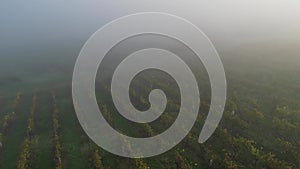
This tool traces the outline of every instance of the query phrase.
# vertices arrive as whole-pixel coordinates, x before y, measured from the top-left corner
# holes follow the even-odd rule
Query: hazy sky
[[[283,41],[300,44],[300,0],[197,0],[114,0],[82,1],[74,0],[65,1],[51,0],[44,1],[38,0],[17,1],[11,0],[1,0],[0,5],[0,40],[1,50],[10,49],[19,46],[30,46],[34,47],[35,44],[48,43],[70,42],[77,40],[85,41],[94,32],[106,23],[121,16],[137,12],[144,12],[148,11],[165,12],[177,15],[187,19],[201,28],[219,49],[230,47],[253,41]]]

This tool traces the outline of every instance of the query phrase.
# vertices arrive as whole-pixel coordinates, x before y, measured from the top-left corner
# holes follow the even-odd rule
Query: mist
[[[64,2],[58,1],[40,1],[31,0],[27,1],[0,1],[0,20],[1,24],[0,31],[0,53],[1,77],[22,75],[37,72],[41,74],[51,72],[61,75],[67,72],[69,79],[78,54],[85,42],[93,33],[106,24],[122,16],[139,12],[164,12],[179,16],[188,20],[200,28],[210,39],[216,48],[225,65],[225,71],[234,68],[238,70],[248,67],[258,66],[267,68],[274,67],[285,68],[298,67],[300,48],[300,2],[296,0],[285,1],[281,0],[267,0],[263,1],[255,0],[202,1],[192,0],[187,2],[182,0],[168,1],[139,1],[135,0],[119,1],[81,1],[77,0]]]
[[[118,1],[92,1],[86,2],[77,0],[63,3],[57,0],[51,1],[37,1],[31,0],[26,2],[14,1],[2,1],[0,4],[0,17],[1,25],[0,38],[1,50],[11,50],[11,48],[28,46],[35,47],[35,45],[48,44],[57,44],[73,43],[78,40],[82,43],[94,32],[107,23],[121,16],[138,12],[164,12],[180,16],[190,21],[204,31],[214,43],[219,50],[237,46],[246,43],[273,41],[285,41],[289,43],[297,43],[299,46],[300,26],[300,14],[299,10],[300,2],[296,0],[285,1],[281,0],[268,0],[264,1],[254,0],[246,0],[240,1],[236,0],[222,1],[201,1],[193,0],[188,2],[176,0],[177,1],[145,1],[141,2],[136,0]]]

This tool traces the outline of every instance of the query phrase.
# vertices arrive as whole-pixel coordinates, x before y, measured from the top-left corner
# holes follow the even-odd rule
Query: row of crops
[[[297,159],[300,155],[299,150],[300,143],[296,136],[300,130],[296,123],[287,118],[293,112],[284,107],[275,109],[274,117],[268,117],[268,113],[262,113],[259,105],[250,105],[255,108],[248,108],[235,105],[235,100],[230,98],[221,124],[211,138],[204,144],[198,144],[198,136],[204,121],[206,114],[200,113],[194,127],[184,140],[170,151],[156,157],[141,159],[132,159],[115,156],[100,148],[92,142],[84,132],[79,124],[75,113],[69,88],[55,88],[50,91],[41,91],[37,90],[32,93],[16,93],[13,98],[5,97],[0,99],[0,168],[7,169],[129,169],[146,169],[150,168],[161,169],[223,168],[237,169],[242,168],[297,168]],[[179,106],[176,100],[168,100],[171,105],[166,112],[159,118],[155,124],[132,124],[120,116],[112,105],[104,97],[98,96],[99,107],[105,118],[116,130],[127,135],[134,136],[138,135],[144,137],[153,136],[160,133],[170,126],[176,117],[175,113]],[[134,102],[142,101],[140,94],[130,90],[130,95]],[[210,103],[203,101],[200,111],[206,112]],[[140,91],[152,89],[146,89],[140,84]],[[130,145],[125,145],[126,150],[130,149]],[[267,137],[273,137],[271,143]],[[268,136],[262,133],[270,133]]]
[[[77,121],[75,114],[72,108],[72,104],[67,96],[62,93],[59,97],[54,90],[52,92],[42,91],[36,91],[32,94],[26,94],[18,93],[12,101],[11,107],[8,104],[6,112],[1,121],[1,133],[0,168],[12,168],[22,169],[35,168],[53,168],[57,169],[68,168],[94,168],[94,169],[131,167],[139,169],[145,169],[152,168],[151,165],[161,167],[165,165],[179,166],[176,168],[192,168],[178,149],[173,154],[175,159],[167,161],[163,164],[160,160],[156,159],[145,160],[143,159],[132,159],[117,157],[106,152],[94,144],[83,132]],[[138,132],[146,133],[146,136],[155,135],[155,131],[149,124],[144,124]],[[110,116],[110,123],[113,123],[114,114],[108,113],[111,111],[106,104],[99,104],[105,116]],[[126,126],[129,132],[133,130],[130,126]],[[58,97],[64,98],[59,101]],[[164,119],[167,121],[171,116]],[[62,107],[63,111],[59,109]]]

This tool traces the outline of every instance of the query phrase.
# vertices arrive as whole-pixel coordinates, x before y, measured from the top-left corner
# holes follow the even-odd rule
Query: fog
[[[150,11],[165,12],[177,15],[186,18],[201,28],[211,39],[216,46],[221,49],[238,45],[242,43],[270,40],[285,40],[299,42],[300,28],[300,2],[296,0],[282,1],[284,0],[249,0],[205,1],[194,0],[186,2],[182,0],[170,1],[139,1],[135,0],[117,1],[80,1],[76,0],[72,1],[38,1],[31,0],[27,1],[0,1],[0,17],[1,25],[0,29],[1,45],[1,50],[13,47],[20,46],[34,45],[42,43],[52,43],[67,42],[77,40],[85,40],[95,31],[105,24],[114,19],[124,15],[139,12]]]
[[[140,1],[136,0],[116,1],[81,1],[77,0],[67,1],[40,1],[31,0],[27,1],[0,1],[0,54],[2,73],[15,72],[15,67],[19,64],[25,64],[34,63],[39,61],[43,63],[39,65],[39,70],[44,68],[49,62],[44,58],[54,58],[71,57],[74,59],[68,63],[71,68],[74,64],[74,60],[77,56],[85,41],[97,30],[102,26],[119,17],[138,12],[148,12],[150,11],[170,13],[184,18],[190,21],[201,29],[209,37],[219,53],[222,59],[227,58],[239,59],[239,61],[248,60],[254,58],[268,58],[268,62],[271,60],[277,62],[287,61],[294,64],[298,61],[300,51],[300,1],[296,0],[282,1],[284,0],[239,0],[213,1],[207,0],[203,1],[195,0],[186,1],[180,0],[167,1],[149,0]],[[23,57],[28,59],[28,61],[17,61],[12,58]],[[61,59],[60,62],[66,61]]]

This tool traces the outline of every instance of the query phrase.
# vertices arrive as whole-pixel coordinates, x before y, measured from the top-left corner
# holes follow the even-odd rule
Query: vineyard
[[[300,169],[300,0],[267,0],[208,1],[195,0],[189,1],[154,1],[123,0],[73,1],[26,1],[0,0],[0,169]]]
[[[233,169],[300,169],[300,98],[298,94],[300,90],[300,82],[295,75],[290,75],[288,70],[280,71],[274,68],[270,71],[244,67],[238,70],[230,69],[230,65],[225,63],[228,76],[228,97],[222,120],[216,131],[208,141],[202,144],[198,144],[198,138],[210,105],[209,81],[201,75],[197,75],[200,81],[205,83],[200,84],[201,104],[198,117],[193,128],[181,143],[165,153],[154,157],[133,159],[116,156],[99,147],[86,135],[78,121],[72,100],[71,81],[61,82],[62,77],[53,80],[50,86],[47,82],[13,90],[9,93],[6,89],[12,89],[11,85],[0,87],[0,169],[152,169],[218,169],[222,168]],[[160,72],[153,71],[138,75],[132,82],[129,94],[133,105],[140,110],[145,110],[149,109],[148,95],[151,90],[159,88],[165,91],[168,101],[166,109],[162,116],[153,122],[144,124],[135,123],[126,119],[118,113],[112,101],[106,76],[100,76],[96,83],[96,89],[97,101],[103,115],[108,123],[119,132],[132,137],[145,137],[154,136],[166,130],[176,119],[180,106],[180,94],[174,80]],[[130,144],[124,144],[123,150],[130,150]],[[124,142],[128,141],[124,137]]]
[[[131,159],[119,157],[111,154],[100,148],[88,138],[79,125],[73,106],[69,87],[63,88],[54,88],[50,90],[35,90],[26,93],[18,92],[12,97],[6,97],[1,100],[0,161],[0,168],[7,169],[38,169],[42,168],[63,169],[82,169],[86,168],[97,169],[133,168],[137,169],[160,168],[181,169],[204,168],[227,168],[231,169],[246,168],[276,168],[281,169],[298,168],[300,156],[299,149],[300,145],[299,138],[300,129],[299,124],[299,114],[297,110],[283,104],[273,105],[273,102],[269,103],[273,111],[272,116],[264,112],[262,105],[249,94],[248,105],[243,104],[241,100],[235,100],[239,93],[229,99],[222,123],[209,141],[201,145],[197,142],[199,130],[206,116],[201,111],[207,111],[209,104],[204,101],[201,106],[200,113],[194,128],[188,136],[177,146],[172,150],[159,156],[145,159]],[[108,122],[122,133],[129,135],[139,135],[145,137],[153,136],[167,128],[175,119],[176,113],[165,113],[156,124],[131,124],[119,116],[113,106],[99,95],[99,107]],[[172,112],[178,110],[177,100],[171,100],[167,111]],[[131,90],[132,100],[148,103],[140,98],[143,93],[138,94]],[[141,85],[138,90],[152,90],[146,85]],[[147,79],[142,79],[136,83],[146,83]],[[155,82],[162,88],[167,87]]]

